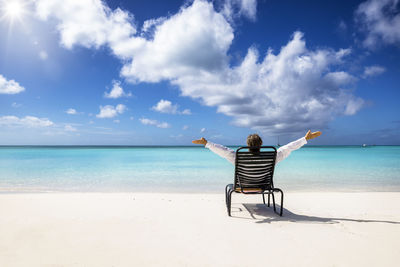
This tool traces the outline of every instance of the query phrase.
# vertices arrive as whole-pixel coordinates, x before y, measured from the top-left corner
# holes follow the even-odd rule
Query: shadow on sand
[[[239,207],[232,207],[232,217],[236,218],[247,219],[252,219],[256,221],[256,223],[267,223],[283,221],[293,222],[310,223],[315,223],[334,224],[339,223],[342,221],[347,221],[369,223],[379,223],[400,224],[400,222],[395,221],[379,220],[355,219],[351,218],[329,217],[323,217],[311,216],[299,214],[294,213],[284,208],[283,211],[283,216],[281,217],[273,211],[272,206],[268,207],[263,204],[256,204],[244,203],[243,206],[248,212],[250,214],[251,218],[240,216],[240,213],[243,212],[243,209]],[[280,208],[280,205],[276,205],[277,212]]]

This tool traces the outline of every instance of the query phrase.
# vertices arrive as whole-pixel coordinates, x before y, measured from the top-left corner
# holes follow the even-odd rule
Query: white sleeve
[[[277,151],[276,163],[277,163],[288,157],[292,151],[296,150],[300,148],[304,145],[307,144],[307,141],[305,137],[303,137],[286,145],[279,148]]]
[[[224,158],[233,164],[235,164],[235,158],[236,156],[235,151],[222,145],[213,143],[211,142],[206,142],[208,143],[204,146],[207,148],[211,150],[211,151]]]

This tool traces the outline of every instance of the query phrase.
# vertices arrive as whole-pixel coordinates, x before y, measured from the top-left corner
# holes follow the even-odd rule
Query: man
[[[313,132],[313,133],[309,130],[304,137],[301,138],[286,145],[281,147],[277,149],[276,164],[289,156],[291,152],[300,148],[307,143],[308,140],[315,138],[321,135],[320,131]],[[236,154],[234,150],[231,149],[224,146],[207,141],[205,138],[202,138],[197,140],[193,140],[192,143],[204,145],[207,148],[218,155],[226,159],[233,164],[235,164],[235,158]],[[250,134],[247,139],[247,145],[250,147],[262,147],[262,140],[260,136],[256,134]]]

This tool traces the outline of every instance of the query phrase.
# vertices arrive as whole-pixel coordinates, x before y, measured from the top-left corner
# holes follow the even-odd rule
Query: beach
[[[223,193],[191,194],[134,192],[130,193],[61,192],[55,193],[0,193],[0,266],[216,266],[397,266],[400,259],[400,192],[287,192],[285,197],[283,218],[279,216],[263,204],[260,195],[245,196],[234,193],[232,205],[232,217],[227,216]]]

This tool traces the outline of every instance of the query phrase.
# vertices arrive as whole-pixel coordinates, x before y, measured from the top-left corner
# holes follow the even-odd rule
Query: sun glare
[[[3,14],[3,18],[7,18],[8,20],[12,21],[16,19],[20,20],[24,14],[25,12],[25,4],[22,2],[18,0],[13,0],[9,1],[3,1],[0,3],[2,7],[1,6],[1,10]]]
[[[19,2],[15,1],[14,2],[10,2],[6,4],[5,9],[7,16],[14,17],[19,17],[21,15],[22,11],[22,6]]]

